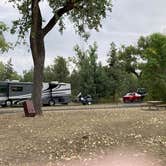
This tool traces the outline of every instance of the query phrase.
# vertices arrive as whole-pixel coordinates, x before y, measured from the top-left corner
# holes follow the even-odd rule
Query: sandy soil
[[[95,109],[85,110],[54,111],[44,112],[44,116],[39,116],[32,118],[26,118],[22,112],[19,112],[11,114],[0,114],[0,165],[5,166],[5,165],[18,166],[33,166],[62,165],[83,166],[87,165],[96,166],[108,166],[111,162],[111,166],[165,166],[166,160],[166,111],[145,111],[138,108],[121,109],[109,108],[101,110]]]

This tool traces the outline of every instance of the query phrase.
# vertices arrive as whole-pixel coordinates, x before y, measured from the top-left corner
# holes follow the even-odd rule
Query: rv
[[[0,105],[3,106],[9,106],[21,104],[26,100],[31,99],[32,95],[33,83],[31,82],[27,82],[9,81],[1,81],[0,84]],[[44,105],[48,105],[52,106],[56,104],[68,104],[70,101],[71,89],[71,85],[68,83],[48,82],[50,83],[43,83],[42,94],[42,104]]]

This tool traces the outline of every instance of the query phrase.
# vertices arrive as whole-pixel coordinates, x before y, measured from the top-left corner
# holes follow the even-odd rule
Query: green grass
[[[166,162],[166,111],[144,111],[133,108],[128,109],[93,110],[67,111],[44,112],[44,116],[32,118],[25,118],[22,113],[0,115],[0,165],[26,165],[27,162],[30,165],[41,162],[37,165],[45,165],[50,162],[55,163],[62,160],[80,159],[86,156],[94,158],[99,154],[106,154],[118,149],[131,149],[137,152],[154,156],[157,162],[164,166]]]

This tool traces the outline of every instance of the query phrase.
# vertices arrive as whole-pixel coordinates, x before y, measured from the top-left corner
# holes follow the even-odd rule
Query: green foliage
[[[156,33],[144,38],[140,38],[139,43],[142,42],[142,45],[139,45],[139,46],[142,51],[142,58],[147,61],[146,62],[142,69],[142,82],[147,89],[148,89],[149,97],[150,98],[156,100],[162,100],[166,101],[166,36],[162,34]]]
[[[10,58],[6,64],[2,64],[4,63],[0,62],[0,79],[1,81],[8,80],[20,80],[21,78],[21,77],[15,70],[14,72],[12,61]]]
[[[134,89],[139,86],[140,87],[144,87],[147,89],[148,93],[148,98],[152,100],[162,100],[166,101],[166,36],[162,34],[158,33],[145,37],[140,37],[138,41],[136,46],[121,47],[120,51],[119,52],[119,56],[121,63],[124,67],[125,71],[128,73],[132,73],[136,76],[135,78],[128,75],[128,77],[126,74],[126,81],[124,80],[125,82],[121,84],[123,86],[122,87],[126,89],[127,85],[131,85],[129,89]],[[135,80],[136,78],[137,76],[137,80]],[[138,72],[139,70],[140,74]]]
[[[109,91],[111,96],[113,96],[113,99],[115,102],[116,98],[116,97],[118,93],[118,89],[123,79],[124,74],[122,66],[119,59],[117,49],[115,44],[113,43],[111,43],[110,48],[110,50],[107,56],[108,56],[108,60],[107,63],[108,61],[107,71],[109,79],[109,83],[108,83],[110,86]]]
[[[125,92],[132,92],[137,91],[138,87],[140,87],[139,81],[137,77],[133,74],[125,72],[123,72],[123,79],[121,79],[121,81],[118,87],[118,96],[122,96],[121,97],[127,93]]]
[[[4,80],[5,70],[5,66],[1,61],[0,63],[0,80]]]
[[[17,8],[22,17],[20,18],[17,19],[19,20],[14,20],[13,23],[13,27],[11,28],[11,32],[12,34],[17,33],[18,33],[18,37],[19,39],[24,38],[26,37],[27,33],[29,30],[31,26],[31,20],[32,22],[31,17],[32,12],[31,9],[31,0],[21,0],[23,1],[17,0],[7,0],[12,3],[14,8]]]
[[[112,0],[102,0],[104,1],[98,0],[55,0],[47,0],[50,8],[51,8],[56,22],[58,22],[59,27],[59,31],[62,32],[65,28],[65,21],[66,23],[65,17],[67,16],[71,22],[72,22],[77,33],[81,35],[86,38],[90,35],[87,33],[87,29],[96,29],[98,32],[99,28],[99,27],[103,27],[101,23],[102,19],[106,18],[108,11],[111,12],[112,10]],[[19,37],[24,38],[31,27],[32,19],[31,17],[32,13],[32,7],[31,9],[32,1],[30,0],[21,0],[23,1],[17,0],[7,0],[12,3],[14,7],[18,9],[22,17],[17,20],[13,21],[13,27],[11,30],[12,34],[13,33],[19,32]],[[66,10],[62,16],[60,16],[59,9]],[[40,1],[41,4],[44,1]],[[68,8],[72,8],[69,11]]]
[[[107,59],[108,65],[106,66],[102,66],[101,62],[98,62],[97,48],[97,44],[95,42],[94,44],[84,51],[80,49],[79,45],[75,47],[76,55],[76,56],[73,61],[76,65],[76,69],[72,72],[71,77],[72,91],[74,91],[74,95],[77,95],[79,91],[80,92],[84,95],[90,94],[93,98],[94,99],[99,102],[106,102],[111,101],[115,102],[115,101],[119,100],[119,97],[122,97],[125,93],[138,88],[138,80],[136,76],[131,73],[126,72],[124,66],[121,62],[121,60],[119,57],[119,52],[114,43],[111,43],[110,48],[110,50],[108,54],[108,61]]]
[[[2,53],[6,51],[8,51],[8,50],[10,47],[11,46],[9,42],[8,44],[5,40],[4,35],[3,37],[3,32],[7,31],[9,29],[7,27],[4,23],[0,22],[0,52],[2,52]]]
[[[139,59],[141,59],[140,57],[140,53],[138,48],[135,46],[129,45],[131,46],[124,47],[126,46],[122,46],[119,51],[119,58],[124,68],[127,73],[133,73],[138,79],[139,77],[138,69],[139,71],[140,69]]]
[[[56,81],[55,75],[52,69],[52,66],[47,66],[44,70],[44,81],[49,81],[47,82],[55,80]]]
[[[67,82],[68,82],[69,78],[69,71],[67,63],[67,60],[65,58],[58,56],[59,57],[55,58],[54,63],[51,65],[47,66],[44,70],[44,81],[48,82],[52,81]],[[29,69],[31,70],[24,70],[23,73],[22,81],[28,82],[32,82],[33,80],[33,68]]]
[[[21,77],[18,75],[16,71],[14,71],[12,61],[12,59],[9,59],[5,65],[5,71],[4,80],[8,79],[11,80],[20,80]]]
[[[79,94],[81,88],[80,87],[80,75],[78,71],[77,70],[73,70],[70,76],[70,81],[69,81],[71,84],[72,94],[73,98]]]
[[[45,76],[44,80],[47,81],[52,81],[67,82],[68,80],[69,74],[69,70],[67,64],[67,60],[64,58],[60,56],[56,57],[54,60],[54,64],[45,68],[44,73],[44,78]]]
[[[104,68],[101,64],[102,63],[99,63],[97,68],[96,75],[96,84],[97,94],[98,100],[101,98],[110,98],[111,93],[110,89],[111,90],[110,80],[105,66]]]
[[[89,49],[85,50],[87,51],[82,51],[77,44],[76,48],[75,46],[76,57],[75,61],[78,71],[80,78],[80,90],[83,95],[91,94],[94,97],[98,96],[97,95],[96,87],[96,83],[97,65],[97,55],[96,53],[97,49],[97,45],[95,42],[93,46],[89,46]]]
[[[33,68],[29,69],[31,70],[24,70],[23,72],[23,76],[21,80],[21,81],[26,82],[32,82],[33,80]]]

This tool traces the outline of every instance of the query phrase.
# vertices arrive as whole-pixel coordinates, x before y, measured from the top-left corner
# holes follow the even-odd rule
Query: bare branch
[[[70,11],[75,8],[75,1],[71,0],[70,0],[63,6],[65,7],[60,8],[56,11],[54,15],[50,20],[47,25],[43,28],[43,32],[44,36],[54,27],[60,18],[64,14]]]

